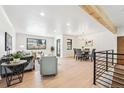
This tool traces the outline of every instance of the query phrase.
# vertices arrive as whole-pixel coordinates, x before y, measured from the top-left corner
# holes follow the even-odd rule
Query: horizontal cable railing
[[[113,82],[118,83],[115,85],[120,85],[122,87],[124,87],[124,82],[120,82],[119,80],[124,80],[124,76],[123,78],[124,73],[122,73],[124,70],[124,69],[119,68],[115,67],[119,64],[116,63],[119,61],[124,61],[124,54],[116,53],[114,53],[114,50],[106,50],[104,51],[95,52],[94,55],[94,75],[93,73],[94,77],[93,84],[97,85],[95,84],[97,83],[105,87],[113,87],[112,84],[114,85]],[[117,56],[121,56],[121,58],[119,57]],[[117,87],[119,86],[117,86],[115,86]]]

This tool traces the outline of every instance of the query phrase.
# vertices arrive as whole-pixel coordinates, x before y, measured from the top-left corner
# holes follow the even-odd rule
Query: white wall
[[[106,31],[104,32],[98,33],[90,35],[85,36],[85,38],[89,40],[93,40],[93,46],[88,48],[92,49],[95,48],[97,52],[98,51],[102,51],[105,50],[114,49],[116,53],[117,49],[117,35],[115,35],[108,31]]]
[[[116,53],[117,49],[117,36],[116,34],[112,34],[111,32],[106,30],[102,28],[100,29],[104,31],[102,32],[101,32],[93,34],[87,35],[81,38],[81,36],[68,36],[70,35],[63,36],[63,57],[69,57],[73,56],[74,52],[73,53],[73,48],[78,48],[82,49],[82,45],[83,46],[86,48],[90,48],[90,52],[94,47],[96,50],[97,51],[101,51],[105,50],[114,49]],[[85,43],[84,43],[83,39],[92,40],[93,40],[93,46],[87,47],[85,47]],[[67,39],[72,39],[72,50],[67,50]]]
[[[80,44],[76,41],[78,41],[77,38],[78,40],[77,36],[65,35],[63,35],[63,57],[70,57],[74,55],[73,47],[74,48],[79,48],[78,44],[79,45]],[[72,39],[72,50],[67,50],[67,39]]]
[[[16,49],[17,51],[21,50],[26,51],[43,51],[45,55],[47,55],[51,54],[51,51],[50,50],[51,46],[54,46],[54,38],[50,37],[48,37],[38,36],[25,34],[17,33],[16,36]],[[46,39],[46,45],[47,45],[46,49],[36,50],[27,50],[27,38],[31,38],[42,39]],[[23,45],[23,49],[22,47]]]
[[[15,39],[16,35],[12,25],[7,16],[2,7],[1,5],[0,7],[0,57],[1,57],[6,54],[5,49],[5,32],[9,33],[12,37],[12,48],[13,48],[12,52],[15,51]]]
[[[124,36],[124,27],[119,27],[118,29],[117,36]]]
[[[82,38],[89,40],[93,40],[93,46],[88,48],[94,49],[92,48],[96,48],[97,51],[101,51],[105,50],[114,49],[116,52],[117,50],[117,34],[114,34],[111,32],[98,22],[92,17],[86,13],[84,13],[84,17],[86,17],[85,20],[87,23],[83,26],[84,30],[83,28],[84,35],[83,33]]]

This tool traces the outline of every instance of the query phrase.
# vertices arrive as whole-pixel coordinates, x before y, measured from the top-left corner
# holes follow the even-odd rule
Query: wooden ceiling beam
[[[115,34],[116,32],[117,34],[117,27],[114,25],[110,19],[99,6],[87,5],[80,5],[81,9],[85,10],[86,12],[94,18],[105,27],[110,31]]]

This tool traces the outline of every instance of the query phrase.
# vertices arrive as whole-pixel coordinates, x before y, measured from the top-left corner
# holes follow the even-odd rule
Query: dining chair
[[[82,53],[81,49],[76,49],[76,60],[80,60],[78,59],[82,60],[83,56],[82,58]]]
[[[89,54],[90,56],[89,52],[91,51],[84,51],[84,55],[83,59],[85,60],[89,59]]]
[[[89,56],[91,60],[92,63],[94,57],[94,53],[96,49],[92,49],[92,51],[90,55]]]
[[[76,48],[73,48],[74,54],[74,59],[76,56]]]

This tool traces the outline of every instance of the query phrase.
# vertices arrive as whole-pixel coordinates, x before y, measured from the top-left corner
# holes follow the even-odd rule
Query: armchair
[[[57,61],[58,61],[56,57],[54,56],[45,56],[41,58],[39,64],[40,62],[40,73],[42,76],[45,75],[56,75],[57,73],[58,68],[57,67]]]

